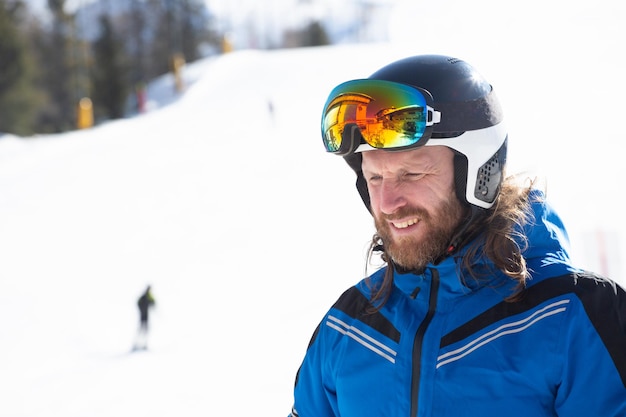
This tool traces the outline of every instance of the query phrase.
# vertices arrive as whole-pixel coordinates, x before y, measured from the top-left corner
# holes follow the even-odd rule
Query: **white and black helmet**
[[[494,203],[503,180],[507,143],[507,131],[502,121],[503,117],[501,109],[492,87],[472,66],[460,59],[439,55],[420,55],[399,60],[380,69],[365,80],[355,80],[344,84],[355,85],[354,91],[340,85],[331,93],[325,106],[322,121],[322,135],[328,151],[342,155],[357,175],[357,188],[366,206],[370,210],[369,196],[361,168],[361,152],[368,149],[386,148],[378,145],[365,124],[372,122],[379,131],[385,123],[386,129],[394,129],[397,137],[400,130],[405,137],[408,128],[412,140],[390,151],[399,151],[416,147],[442,145],[451,148],[454,152],[456,194],[460,201],[476,208],[489,209]],[[337,117],[346,118],[347,106],[337,107],[338,97],[349,97],[353,106],[358,98],[360,108],[371,105],[360,98],[367,96],[356,89],[370,80],[378,80],[418,91],[428,100],[421,114],[416,115],[415,111],[398,116],[399,108],[377,110],[375,122],[370,114],[368,122],[337,123]],[[395,111],[396,120],[387,115]],[[383,122],[380,115],[386,112],[386,118]],[[341,149],[332,146],[341,142]],[[416,119],[421,126],[415,127]],[[403,127],[398,128],[401,119]],[[366,140],[363,135],[371,135]],[[376,101],[368,96],[370,102]]]

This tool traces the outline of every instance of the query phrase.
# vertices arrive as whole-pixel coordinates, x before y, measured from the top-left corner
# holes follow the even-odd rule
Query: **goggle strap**
[[[434,110],[431,106],[427,106],[428,117],[427,119],[426,126],[431,126],[434,124],[440,123],[441,119],[441,112],[439,111]]]
[[[503,118],[503,113],[493,89],[485,96],[477,99],[460,102],[455,102],[451,103],[441,102],[436,104],[437,109],[445,116],[439,123],[437,130],[440,132],[456,132],[483,129],[497,124],[501,122]]]
[[[362,142],[362,138],[358,124],[351,123],[346,125],[342,134],[342,141],[339,149],[335,153],[342,155],[346,155],[354,153],[361,144]]]

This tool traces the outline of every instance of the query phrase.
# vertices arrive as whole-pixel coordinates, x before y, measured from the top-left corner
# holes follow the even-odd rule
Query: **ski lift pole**
[[[180,53],[175,53],[171,58],[171,66],[174,77],[175,85],[176,92],[182,92],[184,88],[184,84],[182,78],[182,70],[185,64],[185,60],[184,56]]]
[[[77,112],[77,129],[83,129],[92,127],[94,122],[93,117],[93,105],[91,99],[87,97],[82,97],[79,101]]]

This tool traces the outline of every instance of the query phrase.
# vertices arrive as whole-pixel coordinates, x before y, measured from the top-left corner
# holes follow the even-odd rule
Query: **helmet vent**
[[[502,181],[503,169],[505,161],[505,154],[502,153],[503,149],[502,148],[497,152],[483,165],[478,169],[477,178],[474,195],[477,199],[490,203],[494,201],[498,193]]]

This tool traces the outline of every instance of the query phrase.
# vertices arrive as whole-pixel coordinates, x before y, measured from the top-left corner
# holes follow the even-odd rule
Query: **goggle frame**
[[[344,156],[365,149],[404,150],[425,145],[430,138],[434,124],[441,122],[441,113],[433,108],[433,97],[427,90],[415,86],[384,80],[358,79],[341,83],[332,90],[324,106],[321,123],[323,144],[327,152]]]

